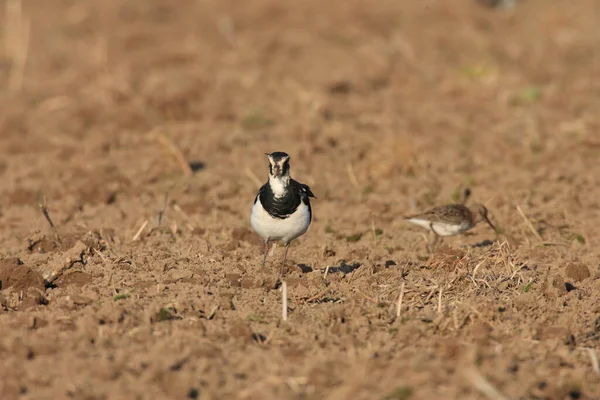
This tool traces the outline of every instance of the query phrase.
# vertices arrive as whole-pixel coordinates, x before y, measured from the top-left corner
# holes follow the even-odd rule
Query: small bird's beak
[[[495,227],[492,223],[487,216],[483,218],[485,219],[485,220],[494,231],[494,232],[498,232],[497,231]]]

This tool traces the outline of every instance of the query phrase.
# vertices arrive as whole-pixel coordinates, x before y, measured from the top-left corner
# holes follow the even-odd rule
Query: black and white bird
[[[309,197],[316,198],[309,187],[296,181],[290,177],[290,156],[284,152],[267,153],[269,164],[269,179],[260,189],[255,199],[251,212],[251,225],[254,230],[265,241],[265,252],[262,263],[263,267],[272,242],[279,241],[285,245],[285,251],[281,269],[281,275],[284,269],[289,245],[291,241],[302,235],[307,231],[312,220],[312,212]]]

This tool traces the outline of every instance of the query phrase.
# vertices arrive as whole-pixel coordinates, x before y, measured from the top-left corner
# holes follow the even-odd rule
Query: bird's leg
[[[440,237],[435,230],[433,226],[433,223],[430,223],[430,228],[434,235],[433,242],[432,242],[428,244],[428,248],[430,253],[433,253],[433,251],[438,242]]]
[[[289,247],[289,243],[287,243],[283,246],[285,246],[284,255],[280,273],[281,277],[283,277],[284,276],[286,259],[287,259],[287,255]]]
[[[263,260],[261,266],[264,267],[266,262],[266,259],[270,249],[270,244],[269,240],[265,240],[265,248]]]

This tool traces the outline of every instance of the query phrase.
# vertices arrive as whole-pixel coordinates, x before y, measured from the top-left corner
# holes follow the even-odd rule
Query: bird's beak
[[[281,175],[281,170],[280,166],[276,164],[272,166],[272,172],[274,177],[277,177]]]
[[[485,219],[485,220],[488,224],[494,231],[494,232],[498,232],[497,231],[495,227],[492,223],[487,216],[483,218]]]

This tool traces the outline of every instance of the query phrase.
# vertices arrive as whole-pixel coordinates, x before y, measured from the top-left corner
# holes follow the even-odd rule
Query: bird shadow
[[[487,239],[480,242],[473,244],[472,247],[478,247],[476,248],[487,247],[492,246],[494,243],[494,241]]]
[[[330,267],[329,269],[329,273],[335,273],[340,272],[344,274],[348,274],[354,271],[359,268],[361,264],[357,262],[350,264],[346,263],[344,259],[340,264],[339,266]]]
[[[311,266],[304,264],[300,263],[302,264],[297,264],[297,267],[300,268],[301,272],[304,273],[309,273],[313,271],[314,270]]]
[[[200,161],[192,161],[188,163],[188,164],[191,170],[195,173],[204,169],[206,164]]]

